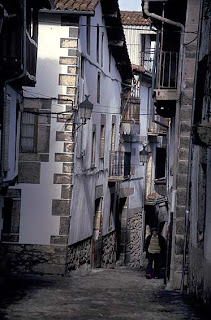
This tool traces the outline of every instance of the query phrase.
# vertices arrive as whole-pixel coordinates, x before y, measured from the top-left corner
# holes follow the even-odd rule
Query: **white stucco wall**
[[[20,243],[37,244],[41,244],[45,245],[50,244],[50,235],[59,235],[60,216],[52,216],[52,199],[61,199],[61,185],[53,184],[54,173],[62,173],[62,163],[55,162],[55,153],[63,153],[63,142],[56,141],[56,131],[64,131],[65,123],[56,122],[55,115],[51,118],[50,141],[50,146],[49,163],[41,162],[41,169],[40,184],[18,184],[16,188],[21,188],[21,205],[20,228],[20,234],[19,239]],[[69,27],[59,25],[60,18],[59,15],[49,15],[49,17],[45,17],[46,23],[42,22],[39,26],[37,77],[37,85],[33,88],[25,87],[24,96],[31,98],[45,98],[56,97],[60,94],[65,94],[63,87],[58,85],[59,73],[67,73],[67,66],[59,64],[59,56],[68,56],[68,48],[60,48],[60,38],[69,38]],[[59,105],[56,100],[52,100],[52,112],[61,112],[65,110],[65,105]],[[44,21],[42,15],[40,20]]]
[[[112,114],[116,116],[116,150],[118,150],[118,137],[120,117],[120,108],[121,78],[113,56],[111,60],[111,68],[109,72],[109,54],[107,34],[105,28],[100,28],[100,60],[101,58],[101,35],[104,31],[104,65],[101,71],[101,60],[99,65],[96,60],[96,28],[91,28],[91,53],[87,56],[86,47],[86,27],[80,26],[78,50],[79,59],[82,52],[87,58],[85,64],[84,93],[90,95],[89,99],[94,105],[91,120],[76,132],[76,151],[82,140],[82,148],[85,152],[84,158],[77,158],[75,153],[75,159],[73,179],[73,188],[71,206],[71,218],[69,244],[82,240],[92,235],[93,229],[93,219],[95,211],[95,187],[103,184],[103,205],[102,209],[103,221],[103,234],[108,234],[110,209],[110,193],[108,186],[109,153],[111,142]],[[37,244],[50,244],[50,235],[59,235],[60,216],[52,216],[52,199],[61,199],[61,185],[53,184],[54,173],[62,173],[63,164],[55,161],[55,153],[62,153],[64,143],[56,140],[56,131],[65,131],[65,124],[58,122],[52,116],[50,134],[50,157],[48,163],[41,163],[41,171],[40,184],[20,184],[15,187],[21,190],[20,243]],[[35,88],[25,88],[25,96],[31,98],[55,98],[60,94],[66,95],[66,88],[58,85],[59,74],[67,74],[67,65],[59,65],[59,57],[68,57],[68,48],[60,49],[60,38],[69,38],[69,26],[60,26],[60,14],[45,16],[45,23],[41,22],[39,29],[39,37],[37,75],[37,83]],[[101,114],[106,115],[106,125],[105,154],[104,161],[99,160],[99,151],[101,119]],[[90,170],[91,160],[92,126],[96,124],[96,168]],[[100,3],[96,9],[95,16],[91,18],[91,25],[104,25]],[[101,101],[97,103],[97,72],[101,72]],[[52,112],[60,112],[65,110],[65,105],[59,105],[56,100],[52,100]],[[86,17],[81,17],[79,25],[83,25],[86,21]],[[83,88],[81,79],[79,85],[79,91]],[[85,98],[80,94],[80,103]],[[44,16],[40,15],[42,22]]]
[[[109,73],[109,57],[108,40],[105,28],[100,28],[100,56],[99,63],[97,62],[96,51],[97,28],[91,28],[91,33],[90,56],[86,51],[86,28],[82,26],[80,29],[79,53],[83,53],[86,57],[85,63],[84,82],[84,94],[90,95],[89,99],[93,104],[92,119],[78,130],[76,144],[80,147],[82,138],[82,149],[85,155],[80,159],[75,156],[75,172],[72,201],[71,204],[71,217],[69,243],[71,244],[91,236],[93,232],[93,221],[95,210],[95,190],[96,186],[103,185],[103,202],[102,206],[103,226],[103,235],[108,233],[109,226],[110,204],[110,193],[108,187],[108,181],[109,159],[111,147],[112,114],[116,116],[116,152],[118,149],[118,142],[121,99],[120,101],[121,85],[121,78],[113,56],[111,62],[111,69]],[[103,160],[99,159],[100,144],[101,114],[106,115],[105,155]],[[96,125],[96,155],[95,168],[91,170],[92,125]],[[99,4],[95,11],[95,16],[91,18],[91,25],[104,25],[104,21],[102,18],[101,5]],[[101,74],[101,94],[100,103],[97,103],[97,75],[99,71]],[[101,46],[102,32],[104,32],[104,60],[103,67],[101,67]],[[82,17],[79,24],[84,25],[86,22],[86,18]]]

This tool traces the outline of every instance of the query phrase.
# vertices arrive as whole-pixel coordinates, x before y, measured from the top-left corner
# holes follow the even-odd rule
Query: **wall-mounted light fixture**
[[[85,95],[85,100],[81,103],[79,105],[80,118],[82,119],[82,125],[87,123],[85,122],[88,120],[90,120],[93,108],[93,104],[89,101],[89,95]]]
[[[140,165],[143,166],[148,162],[148,158],[150,151],[149,153],[146,149],[147,145],[143,145],[143,149],[139,152],[140,161]]]

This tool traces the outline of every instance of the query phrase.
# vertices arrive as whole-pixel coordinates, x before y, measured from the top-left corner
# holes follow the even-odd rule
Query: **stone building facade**
[[[151,17],[159,32],[157,40],[159,47],[157,51],[157,66],[154,92],[156,112],[169,119],[167,161],[167,194],[169,213],[169,250],[167,256],[167,278],[169,286],[183,290],[187,288],[189,292],[202,299],[206,302],[210,300],[210,277],[207,271],[210,265],[210,247],[209,240],[210,220],[209,216],[210,206],[209,198],[210,188],[210,154],[209,150],[210,142],[210,123],[209,119],[210,101],[209,95],[210,81],[210,42],[208,34],[210,34],[210,1],[186,0],[188,1],[167,1],[164,6],[161,2],[156,4],[149,1],[143,1],[143,8],[146,15]],[[173,69],[173,58],[174,54],[177,62],[177,68]],[[170,40],[174,33],[174,43]],[[171,59],[167,58],[170,53]]]

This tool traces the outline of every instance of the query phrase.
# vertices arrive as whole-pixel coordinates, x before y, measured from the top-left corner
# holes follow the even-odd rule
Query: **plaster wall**
[[[50,244],[50,236],[59,233],[59,217],[52,216],[52,199],[60,199],[61,193],[61,186],[59,185],[53,184],[54,173],[62,173],[62,163],[55,162],[55,153],[63,152],[61,142],[56,141],[56,131],[62,131],[63,129],[64,123],[57,123],[55,118],[51,118],[50,139],[50,145],[49,162],[40,163],[41,168],[40,175],[40,184],[35,184],[21,183],[16,186],[17,189],[21,189],[21,205],[20,228],[20,235],[19,239],[20,243],[37,244]],[[58,112],[58,108],[53,110]]]
[[[21,206],[19,242],[23,244],[39,244],[46,245],[50,244],[50,235],[59,235],[59,227],[60,217],[52,215],[52,199],[61,199],[61,186],[53,183],[55,173],[62,173],[62,163],[55,162],[55,153],[62,153],[64,143],[56,140],[56,131],[65,131],[65,123],[59,122],[52,116],[51,120],[50,137],[50,145],[49,162],[40,163],[41,168],[40,175],[40,184],[33,184],[23,183],[19,184],[14,188],[21,189]],[[57,15],[53,15],[45,18],[47,23],[41,22],[39,29],[39,41],[38,54],[37,77],[37,85],[33,88],[26,87],[24,92],[26,97],[32,98],[46,98],[55,97],[59,94],[65,94],[63,87],[58,85],[58,81],[59,73],[66,73],[67,66],[58,64],[60,55],[68,56],[68,48],[60,48],[60,38],[69,38],[69,27],[59,25],[60,17]],[[65,105],[60,105],[56,100],[52,100],[51,112],[57,113],[65,110]],[[40,20],[43,21],[43,15]]]
[[[113,56],[111,59],[111,67],[109,72],[109,58],[108,39],[104,28],[100,28],[99,57],[99,63],[97,62],[96,51],[97,28],[91,28],[91,33],[90,54],[87,53],[86,44],[86,27],[80,26],[79,49],[79,56],[82,52],[85,57],[84,70],[84,79],[79,79],[79,89],[83,86],[85,95],[90,95],[89,100],[93,105],[92,118],[77,131],[76,138],[75,171],[74,176],[72,202],[71,203],[71,217],[69,243],[70,245],[87,238],[93,234],[93,222],[95,211],[95,203],[96,195],[95,191],[97,186],[102,186],[103,190],[101,196],[103,196],[102,214],[103,224],[102,229],[103,235],[107,234],[109,229],[110,201],[110,192],[107,186],[108,182],[109,159],[111,147],[112,115],[115,116],[115,126],[116,130],[115,143],[115,150],[118,151],[118,139],[120,116],[120,110],[121,102],[120,98],[121,88],[121,78]],[[105,133],[105,146],[104,159],[99,157],[100,147],[101,115],[104,115]],[[91,25],[104,25],[100,3],[96,9],[95,16],[91,18]],[[94,167],[91,163],[92,137],[93,129],[96,133],[96,150]],[[100,96],[100,103],[97,102],[97,77],[99,71],[101,85]],[[103,67],[101,57],[102,33],[104,33],[104,40]],[[86,24],[86,18],[81,16],[80,25]],[[84,99],[84,95],[80,96],[80,102]],[[111,232],[114,228],[114,220],[112,224]]]

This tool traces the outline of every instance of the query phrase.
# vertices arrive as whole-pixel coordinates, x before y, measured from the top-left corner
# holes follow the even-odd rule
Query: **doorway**
[[[117,201],[117,206],[115,223],[116,235],[117,246],[116,259],[117,261],[120,260],[124,261],[125,260],[125,256],[126,238],[126,226],[124,222],[123,224],[123,218],[125,222],[126,220],[125,214],[127,211],[127,198],[118,198]]]
[[[91,266],[93,268],[100,268],[101,266],[102,246],[102,198],[99,198],[95,200],[95,210],[94,221],[93,230],[92,247]]]

